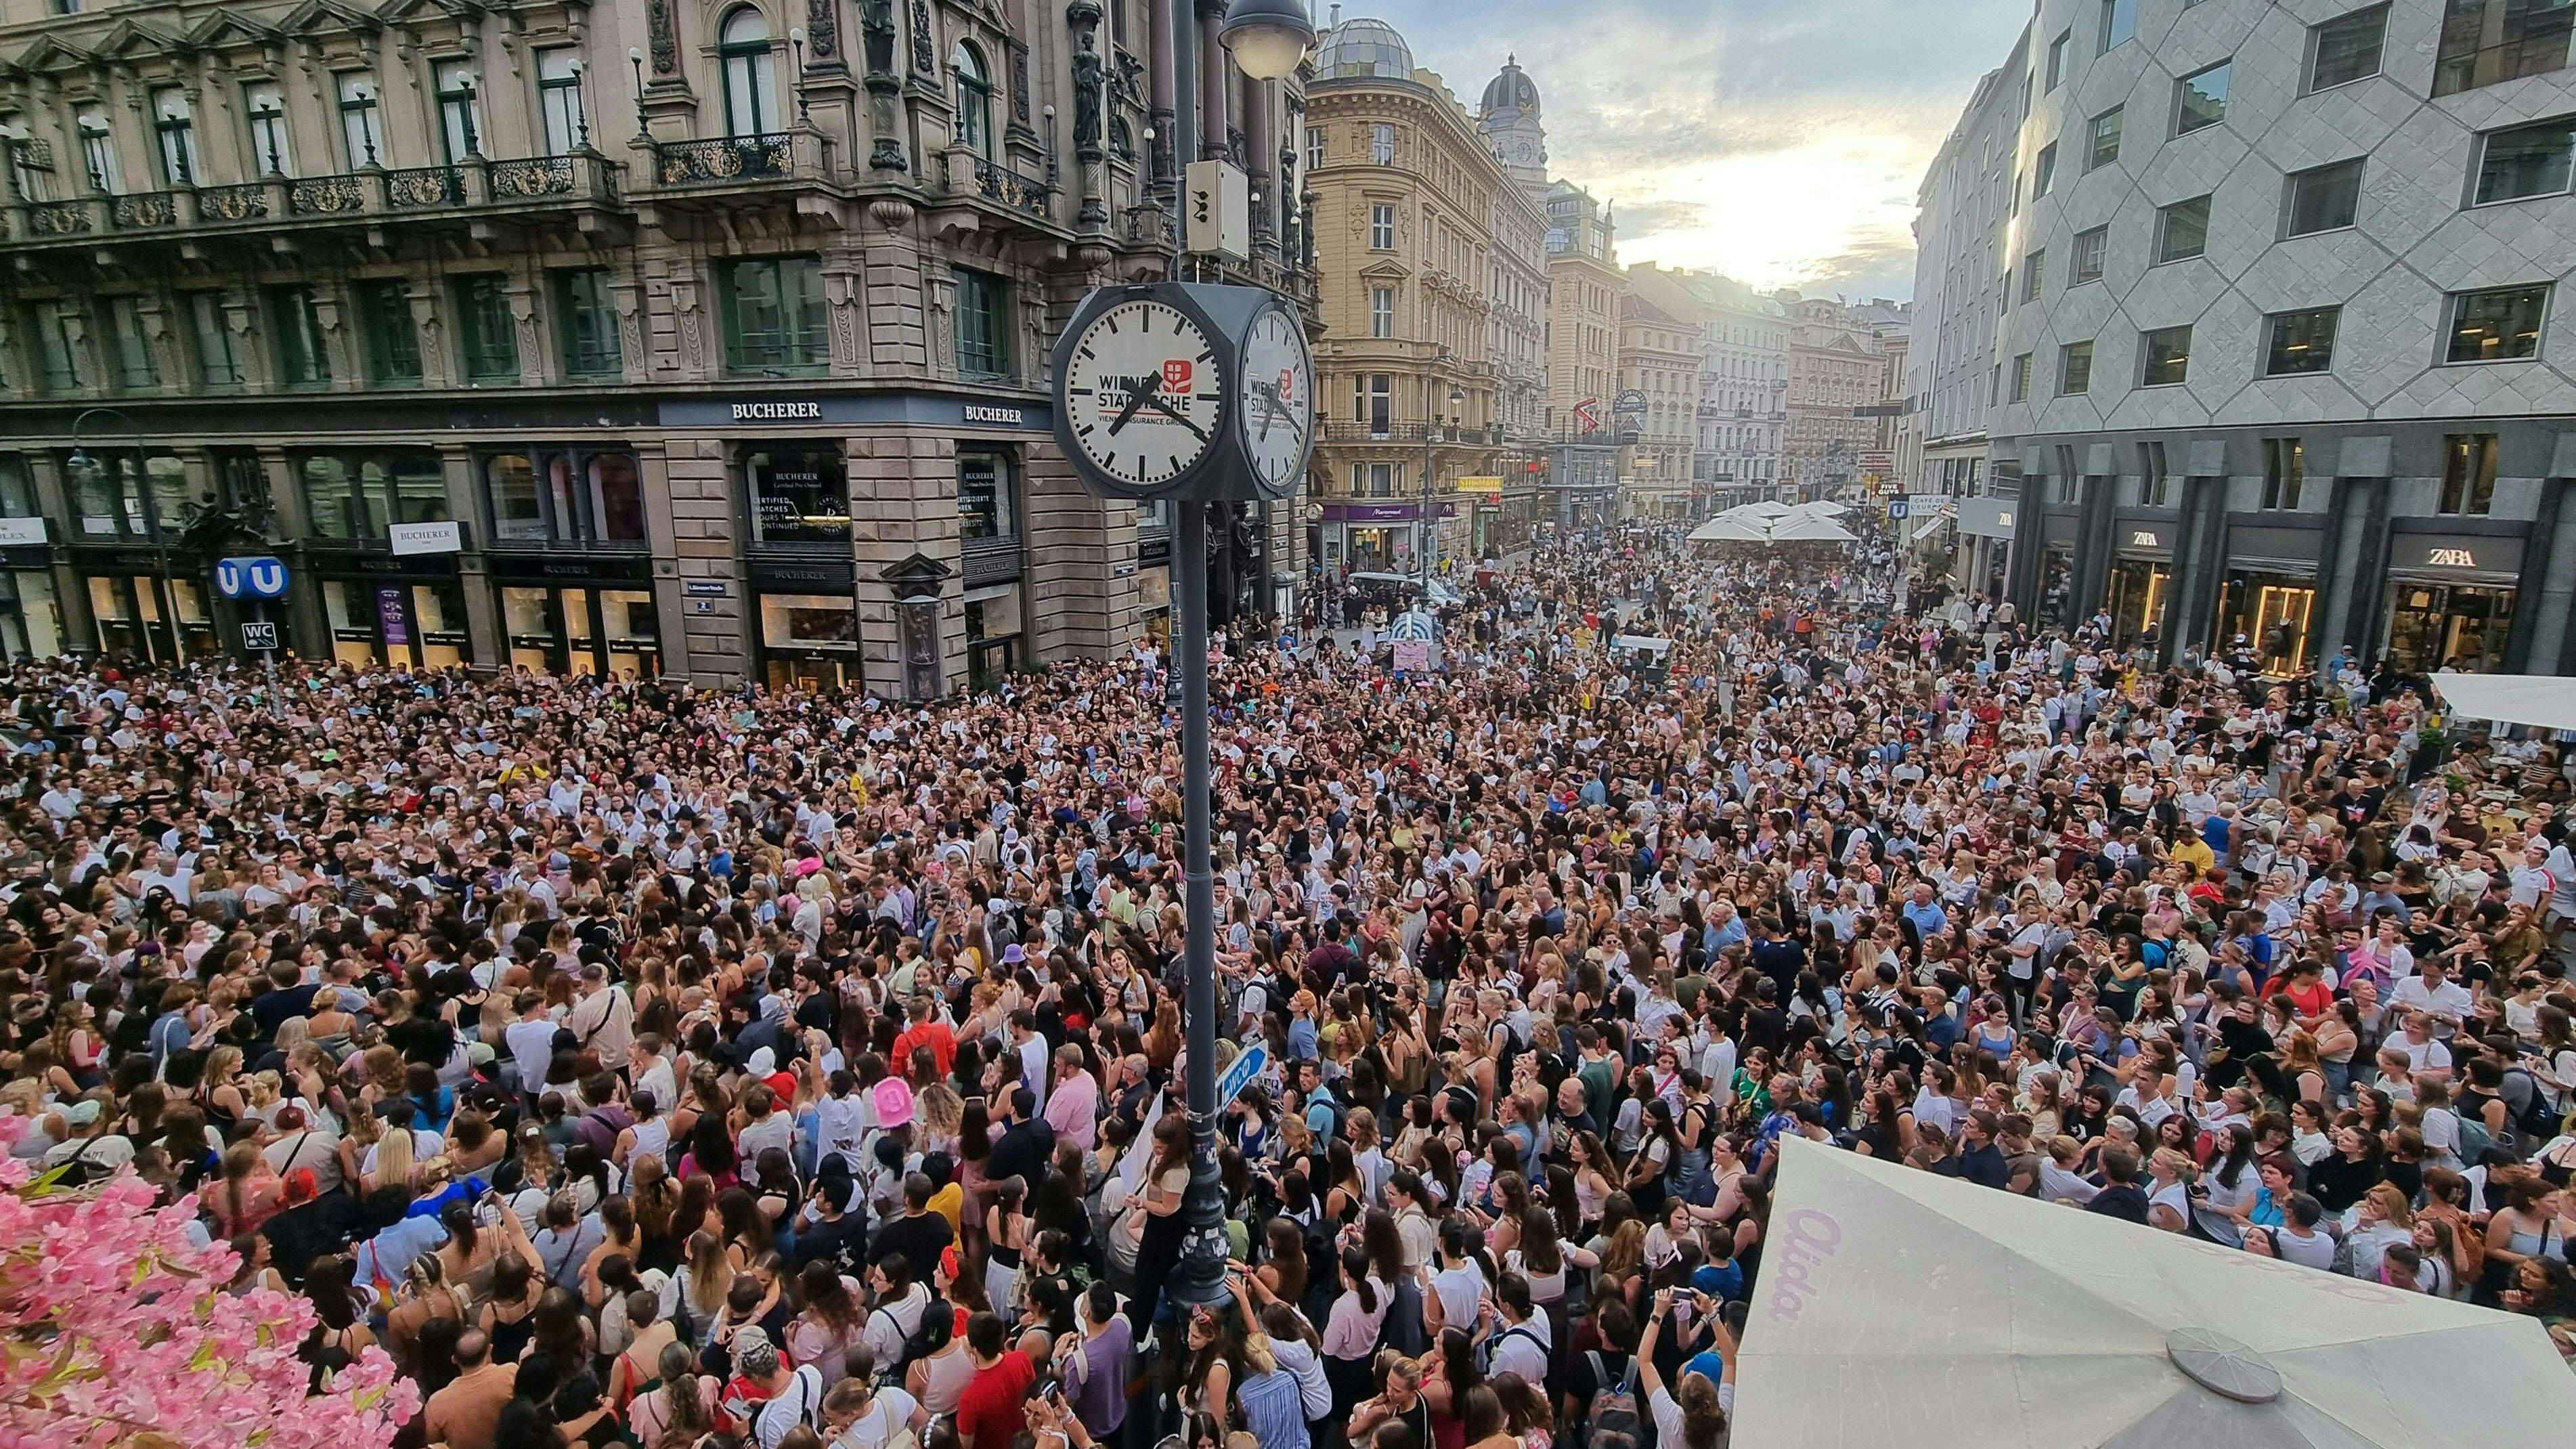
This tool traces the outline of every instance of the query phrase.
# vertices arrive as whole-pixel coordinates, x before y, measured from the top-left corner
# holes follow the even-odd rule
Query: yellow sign
[[[1456,479],[1456,491],[1461,493],[1498,494],[1503,490],[1503,480],[1497,476],[1467,476]]]

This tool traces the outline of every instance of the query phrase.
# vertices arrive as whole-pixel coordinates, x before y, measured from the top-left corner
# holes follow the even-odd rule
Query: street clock
[[[1105,496],[1134,500],[1280,500],[1293,494],[1311,456],[1315,427],[1313,361],[1295,308],[1274,293],[1255,287],[1163,283],[1096,289],[1079,306],[1053,354],[1056,438],[1088,488]]]

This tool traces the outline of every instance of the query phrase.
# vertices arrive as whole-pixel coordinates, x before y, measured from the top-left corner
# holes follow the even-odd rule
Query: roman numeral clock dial
[[[1207,456],[1223,423],[1225,380],[1217,350],[1197,321],[1164,302],[1139,298],[1102,311],[1070,346],[1061,381],[1072,439],[1087,461],[1111,483],[1147,495],[1185,476]]]

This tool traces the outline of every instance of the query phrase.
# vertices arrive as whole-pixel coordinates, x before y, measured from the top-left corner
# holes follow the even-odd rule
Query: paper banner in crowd
[[[1119,1177],[1133,1189],[1142,1183],[1152,1157],[1154,1142],[1154,1129],[1165,1108],[1165,1094],[1158,1091],[1143,1119],[1136,1139],[1121,1160],[1117,1170]]]
[[[1401,671],[1414,672],[1427,672],[1431,667],[1431,645],[1425,640],[1397,640],[1392,645],[1394,668]]]

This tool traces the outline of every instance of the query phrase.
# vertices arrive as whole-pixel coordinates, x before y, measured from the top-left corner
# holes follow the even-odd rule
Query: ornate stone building
[[[1430,510],[1440,558],[1461,558],[1474,548],[1476,503],[1489,495],[1459,498],[1459,479],[1501,477],[1505,442],[1495,422],[1498,382],[1492,355],[1495,282],[1492,229],[1496,195],[1513,189],[1470,115],[1435,73],[1417,68],[1401,36],[1378,20],[1352,19],[1334,26],[1316,53],[1304,129],[1324,330],[1317,357],[1323,427],[1312,480],[1317,496],[1310,547],[1329,568],[1417,572],[1423,567],[1423,513]]]
[[[1176,66],[1165,7],[1142,0],[269,0],[153,0],[61,15],[57,0],[0,0],[0,648],[183,657],[233,646],[236,617],[208,586],[216,553],[278,552],[294,570],[284,641],[300,653],[484,669],[667,672],[702,682],[851,682],[892,697],[943,691],[1017,667],[1112,654],[1153,631],[1167,599],[1158,521],[1084,493],[1051,442],[1045,368],[1054,330],[1087,287],[1162,275],[1170,105],[1183,83],[1209,94],[1208,149],[1243,163],[1259,196],[1252,257],[1229,272],[1311,298],[1289,138],[1300,87],[1245,82],[1213,38],[1221,4],[1200,0],[1202,55]],[[1294,570],[1282,552],[1247,573],[1246,599],[1267,607],[1257,573]]]

